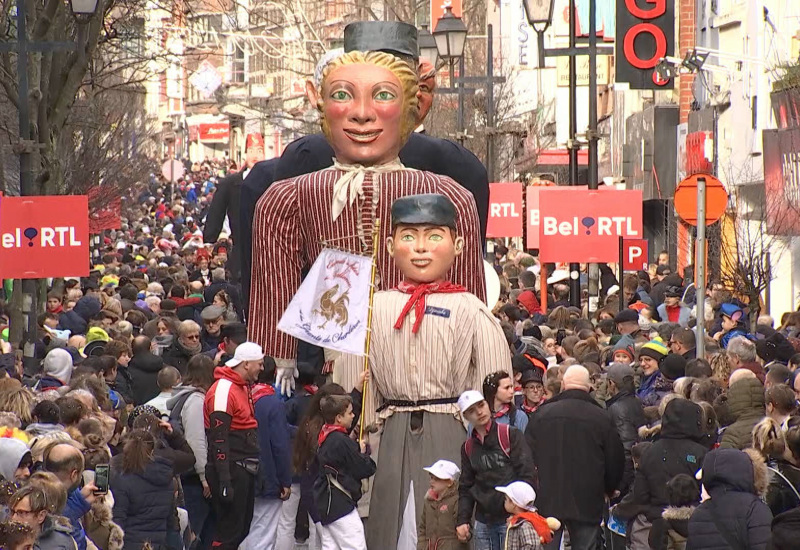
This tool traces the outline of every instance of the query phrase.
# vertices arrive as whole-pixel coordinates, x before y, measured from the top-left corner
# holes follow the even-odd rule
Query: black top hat
[[[426,224],[438,226],[445,226],[455,230],[456,226],[457,213],[454,203],[447,197],[440,194],[420,194],[403,197],[394,201],[391,208],[392,228],[401,225],[421,225]]]
[[[418,59],[417,28],[412,25],[401,22],[371,21],[362,21],[348,24],[344,30],[344,50],[347,54],[352,51],[379,51]]]

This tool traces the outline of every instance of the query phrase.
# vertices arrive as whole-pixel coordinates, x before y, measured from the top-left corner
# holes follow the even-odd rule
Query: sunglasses
[[[198,340],[200,339],[200,335],[188,335],[184,337],[184,338],[192,340]]]

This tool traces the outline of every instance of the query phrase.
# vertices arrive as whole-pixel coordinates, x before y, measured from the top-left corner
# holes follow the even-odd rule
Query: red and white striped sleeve
[[[257,203],[253,223],[251,294],[249,321],[249,340],[261,345],[266,355],[279,359],[296,359],[297,339],[277,330],[277,324],[300,285],[303,262],[303,239],[298,201],[296,180],[285,180],[272,185]]]

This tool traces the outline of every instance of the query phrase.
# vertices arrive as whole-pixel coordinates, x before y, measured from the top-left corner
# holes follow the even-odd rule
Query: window
[[[244,48],[239,44],[234,44],[231,65],[231,74],[230,83],[246,83],[246,54]]]

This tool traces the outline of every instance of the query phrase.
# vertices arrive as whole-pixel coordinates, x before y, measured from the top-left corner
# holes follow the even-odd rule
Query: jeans
[[[503,550],[506,534],[507,527],[505,523],[499,523],[485,524],[475,520],[473,535],[474,545],[474,550]]]
[[[203,495],[203,490],[202,485],[198,482],[187,481],[183,485],[185,508],[189,516],[189,522],[192,530],[199,541],[193,546],[197,548],[204,549],[210,548],[213,536],[215,521],[210,499],[206,499]]]
[[[569,531],[571,550],[596,550],[597,546],[600,523],[589,523],[566,520],[562,528],[555,532],[553,539],[549,544],[545,546],[545,550],[557,550],[560,548],[564,527]]]

